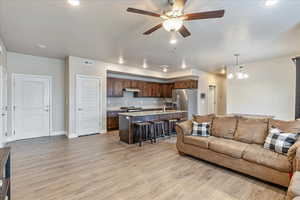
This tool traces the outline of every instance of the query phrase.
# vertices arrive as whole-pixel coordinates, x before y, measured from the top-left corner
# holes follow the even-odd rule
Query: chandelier
[[[227,75],[228,80],[229,79],[233,79],[235,78],[239,80],[248,79],[249,77],[249,76],[245,71],[244,66],[240,65],[239,64],[239,58],[240,54],[234,54],[234,55],[236,58],[236,64],[234,68],[234,73],[232,72]]]

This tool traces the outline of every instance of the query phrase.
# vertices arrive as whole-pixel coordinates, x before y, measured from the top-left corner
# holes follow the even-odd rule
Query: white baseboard
[[[100,130],[100,134],[106,133],[108,131],[106,130],[102,129],[104,130]]]
[[[55,136],[66,135],[66,131],[52,131],[51,136]]]
[[[69,134],[66,136],[70,139],[77,138],[79,136],[76,134]]]

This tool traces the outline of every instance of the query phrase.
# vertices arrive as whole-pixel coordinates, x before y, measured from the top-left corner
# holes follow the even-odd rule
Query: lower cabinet
[[[119,120],[118,113],[123,112],[121,111],[108,111],[107,114],[107,130],[111,131],[112,130],[118,130],[119,128]]]

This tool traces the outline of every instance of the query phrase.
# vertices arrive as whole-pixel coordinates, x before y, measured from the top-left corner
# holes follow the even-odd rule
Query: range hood
[[[138,92],[136,93],[140,92],[140,90],[136,88],[125,88],[124,91],[129,92],[135,92],[133,93]]]

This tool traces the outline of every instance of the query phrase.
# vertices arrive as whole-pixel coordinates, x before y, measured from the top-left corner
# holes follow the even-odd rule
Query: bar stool
[[[168,130],[168,134],[171,138],[172,134],[176,133],[175,127],[176,123],[180,120],[176,119],[169,119],[171,120],[166,120],[166,121],[168,125],[168,129],[167,132]]]
[[[149,138],[151,139],[151,143],[153,143],[153,138],[151,132],[152,132],[151,129],[151,124],[148,122],[138,122],[134,123],[134,125],[136,129],[135,130],[137,131],[135,131],[137,138],[138,136],[139,146],[142,146],[142,142],[148,140]]]
[[[163,121],[150,121],[150,122],[152,125],[153,130],[153,134],[151,135],[153,135],[154,143],[156,143],[156,138],[159,137],[164,137],[165,135],[165,122]]]

